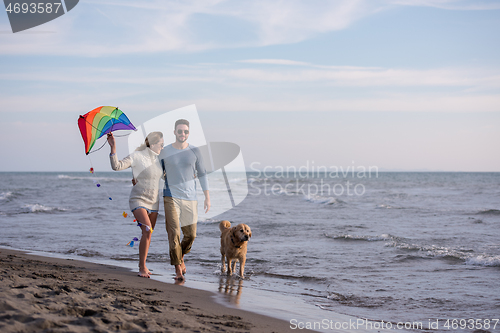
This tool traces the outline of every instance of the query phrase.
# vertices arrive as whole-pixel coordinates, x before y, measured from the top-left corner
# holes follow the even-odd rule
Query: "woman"
[[[146,138],[144,143],[131,154],[122,160],[118,160],[116,153],[116,143],[113,134],[109,133],[107,139],[111,149],[110,160],[112,169],[116,171],[122,170],[132,167],[133,177],[138,181],[132,189],[129,200],[130,208],[137,221],[141,224],[142,234],[139,247],[139,276],[149,278],[151,273],[146,266],[146,261],[151,239],[151,235],[155,226],[158,213],[159,203],[158,197],[159,189],[159,179],[163,176],[163,172],[158,160],[158,156],[164,145],[164,140],[161,132],[151,132]]]

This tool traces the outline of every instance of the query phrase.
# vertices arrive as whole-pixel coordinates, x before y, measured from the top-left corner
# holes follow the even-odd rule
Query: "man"
[[[176,281],[183,281],[186,268],[184,261],[184,255],[190,252],[193,243],[196,236],[196,229],[198,216],[195,178],[199,179],[205,197],[204,204],[205,214],[210,208],[210,199],[206,172],[199,149],[187,143],[189,135],[189,122],[184,119],[180,119],[175,122],[174,131],[176,141],[163,149],[159,157],[162,166],[165,172],[165,185],[163,193],[166,222],[166,229],[168,234],[171,265],[175,265]],[[183,233],[182,243],[180,239],[180,234],[181,228]]]

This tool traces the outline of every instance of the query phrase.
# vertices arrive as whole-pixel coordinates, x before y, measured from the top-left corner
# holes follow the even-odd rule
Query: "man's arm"
[[[193,151],[197,157],[195,166],[198,178],[204,194],[205,195],[204,206],[205,212],[206,214],[209,210],[211,205],[210,202],[210,198],[208,186],[208,180],[206,170],[204,166],[203,159],[201,154],[198,148],[194,148]]]
[[[210,209],[211,205],[210,200],[209,190],[204,190],[203,192],[205,196],[204,205],[205,213],[207,213]]]

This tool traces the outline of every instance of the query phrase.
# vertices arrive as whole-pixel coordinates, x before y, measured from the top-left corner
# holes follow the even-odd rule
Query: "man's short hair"
[[[174,126],[174,130],[176,130],[177,126],[181,124],[187,125],[189,129],[189,121],[184,119],[180,119],[176,121]]]

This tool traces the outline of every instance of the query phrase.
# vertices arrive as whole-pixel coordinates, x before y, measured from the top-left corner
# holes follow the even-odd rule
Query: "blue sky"
[[[240,144],[247,166],[256,161],[262,166],[300,166],[313,162],[323,166],[376,165],[381,169],[398,170],[500,171],[500,1],[413,0],[319,1],[204,1],[82,1],[71,11],[56,20],[23,32],[12,34],[6,13],[0,12],[0,107],[2,130],[0,136],[1,171],[87,171],[88,163],[76,124],[79,115],[101,105],[117,105],[136,125],[165,112],[195,103],[208,141],[228,141]],[[94,153],[93,162],[103,170],[109,168],[105,151]]]

